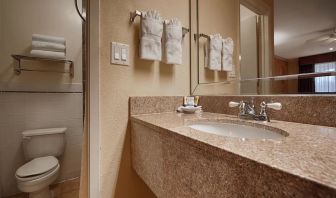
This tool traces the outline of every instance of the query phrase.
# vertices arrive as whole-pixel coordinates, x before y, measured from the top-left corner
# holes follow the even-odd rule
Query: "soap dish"
[[[202,109],[202,106],[196,106],[198,107],[190,106],[180,106],[177,110],[178,112],[189,113],[189,114],[194,113],[197,111]]]

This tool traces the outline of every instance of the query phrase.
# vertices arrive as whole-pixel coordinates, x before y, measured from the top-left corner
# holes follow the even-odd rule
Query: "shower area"
[[[49,129],[63,129],[53,131],[64,135],[64,143],[60,155],[42,159],[48,161],[52,157],[53,163],[57,164],[57,177],[50,183],[49,188],[54,197],[79,197],[81,182],[81,175],[86,171],[82,169],[87,157],[82,153],[86,148],[85,122],[86,52],[85,31],[86,33],[85,14],[85,0],[24,0],[0,0],[0,198],[29,197],[33,190],[27,191],[19,185],[20,181],[26,181],[33,176],[38,179],[39,174],[48,174],[51,170],[41,167],[43,163],[37,163],[37,167],[33,167],[34,171],[30,174],[25,168],[32,165],[27,158],[22,142],[51,133]],[[43,145],[38,152],[41,153],[51,145]],[[45,132],[37,134],[40,129]]]

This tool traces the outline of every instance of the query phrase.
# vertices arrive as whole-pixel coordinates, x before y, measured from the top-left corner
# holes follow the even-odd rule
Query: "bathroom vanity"
[[[149,97],[131,99],[132,157],[133,168],[158,197],[336,197],[336,152],[333,148],[336,142],[336,128],[275,120],[268,122],[249,121],[238,119],[236,115],[217,113],[204,112],[197,114],[184,114],[171,111],[178,102],[178,97],[171,97],[172,102],[166,102],[170,99]],[[216,134],[194,129],[194,125],[200,123],[231,124],[250,127],[262,130],[266,129],[280,135],[280,138],[268,139],[256,136],[251,138],[237,137],[231,137],[226,135]],[[145,108],[153,104],[153,108]],[[165,100],[167,107],[163,108]]]

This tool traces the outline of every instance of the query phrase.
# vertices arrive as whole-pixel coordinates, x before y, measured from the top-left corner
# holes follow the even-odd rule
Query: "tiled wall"
[[[59,181],[80,176],[81,160],[81,150],[83,121],[83,116],[82,93],[21,93],[17,92],[9,93],[0,93],[0,160],[1,164],[0,169],[0,182],[2,190],[2,196],[7,196],[19,192],[17,188],[15,177],[15,170],[25,163],[21,143],[21,132],[28,129],[46,128],[55,127],[67,127],[66,136],[66,143],[65,152],[60,160],[61,168]]]

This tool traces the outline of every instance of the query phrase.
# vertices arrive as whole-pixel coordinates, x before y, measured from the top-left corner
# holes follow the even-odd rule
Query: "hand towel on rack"
[[[176,64],[181,65],[182,63],[182,33],[182,25],[180,21],[176,19],[171,19],[173,20],[169,20],[165,21],[165,26],[164,30],[165,36],[165,51],[164,55],[165,63],[170,64]]]
[[[210,35],[209,48],[208,66],[207,67],[208,69],[213,70],[220,71],[221,69],[221,63],[222,45],[222,38],[220,34],[216,34],[214,35]]]
[[[65,45],[61,44],[48,42],[40,41],[32,41],[32,49],[35,50],[43,50],[50,51],[61,52],[65,52],[66,48]]]
[[[32,37],[32,41],[39,41],[48,42],[61,44],[65,45],[66,43],[66,42],[65,38],[61,37],[50,36],[46,35],[37,34],[33,34]]]
[[[162,57],[162,50],[161,43],[163,28],[163,21],[158,11],[149,11],[144,13],[143,14],[141,20],[141,24],[140,45],[140,58],[150,60],[157,60],[161,61]]]
[[[223,54],[222,58],[223,70],[226,71],[232,71],[234,66],[233,63],[233,57],[234,43],[232,39],[233,38],[227,37],[229,38],[223,39]]]
[[[30,54],[35,57],[45,58],[56,59],[65,59],[65,57],[66,57],[64,52],[57,52],[41,50],[31,50]]]

